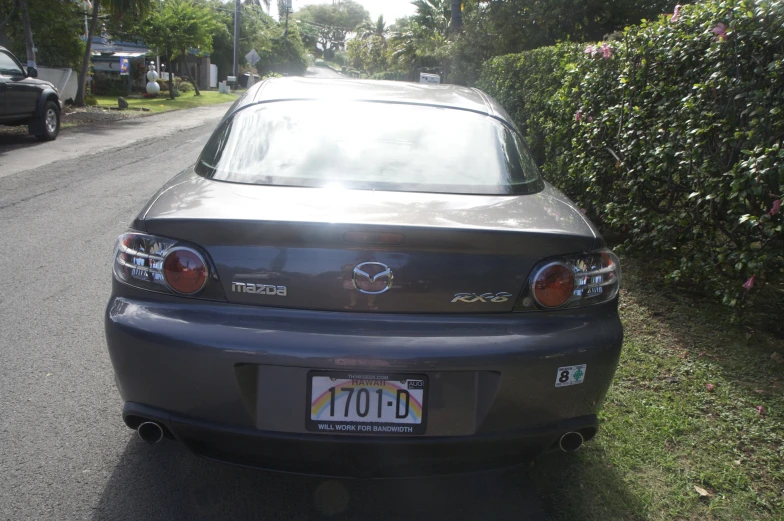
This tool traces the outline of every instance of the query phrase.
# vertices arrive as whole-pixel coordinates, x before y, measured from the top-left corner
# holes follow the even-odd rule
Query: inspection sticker
[[[563,367],[558,368],[555,384],[555,387],[561,387],[581,384],[584,382],[587,364]]]

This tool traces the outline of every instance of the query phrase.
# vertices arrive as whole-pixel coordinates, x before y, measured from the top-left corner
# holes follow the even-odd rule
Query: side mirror
[[[27,77],[33,78],[37,78],[38,76],[38,72],[36,68],[34,67],[28,67],[27,70]]]

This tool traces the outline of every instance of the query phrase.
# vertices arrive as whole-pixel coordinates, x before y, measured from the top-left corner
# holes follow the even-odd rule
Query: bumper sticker
[[[586,364],[563,367],[558,367],[555,384],[555,387],[561,387],[581,384],[584,382],[587,365]]]

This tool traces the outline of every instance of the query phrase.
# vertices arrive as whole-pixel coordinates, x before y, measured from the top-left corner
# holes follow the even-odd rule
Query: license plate
[[[310,431],[334,434],[339,433],[369,435],[411,435],[424,434],[426,429],[426,402],[428,379],[423,375],[382,374],[345,372],[345,373],[313,371],[308,374],[308,386],[309,406],[306,419],[306,428]]]

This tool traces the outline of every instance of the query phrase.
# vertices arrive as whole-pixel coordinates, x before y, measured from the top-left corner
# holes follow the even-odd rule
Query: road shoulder
[[[54,162],[88,156],[131,145],[137,142],[153,138],[161,138],[180,131],[204,125],[217,123],[229,107],[231,103],[226,103],[182,110],[115,122],[105,125],[91,125],[62,130],[57,140],[49,142],[37,142],[33,136],[15,136],[7,140],[0,139],[0,178],[9,176],[25,171],[45,166]]]

